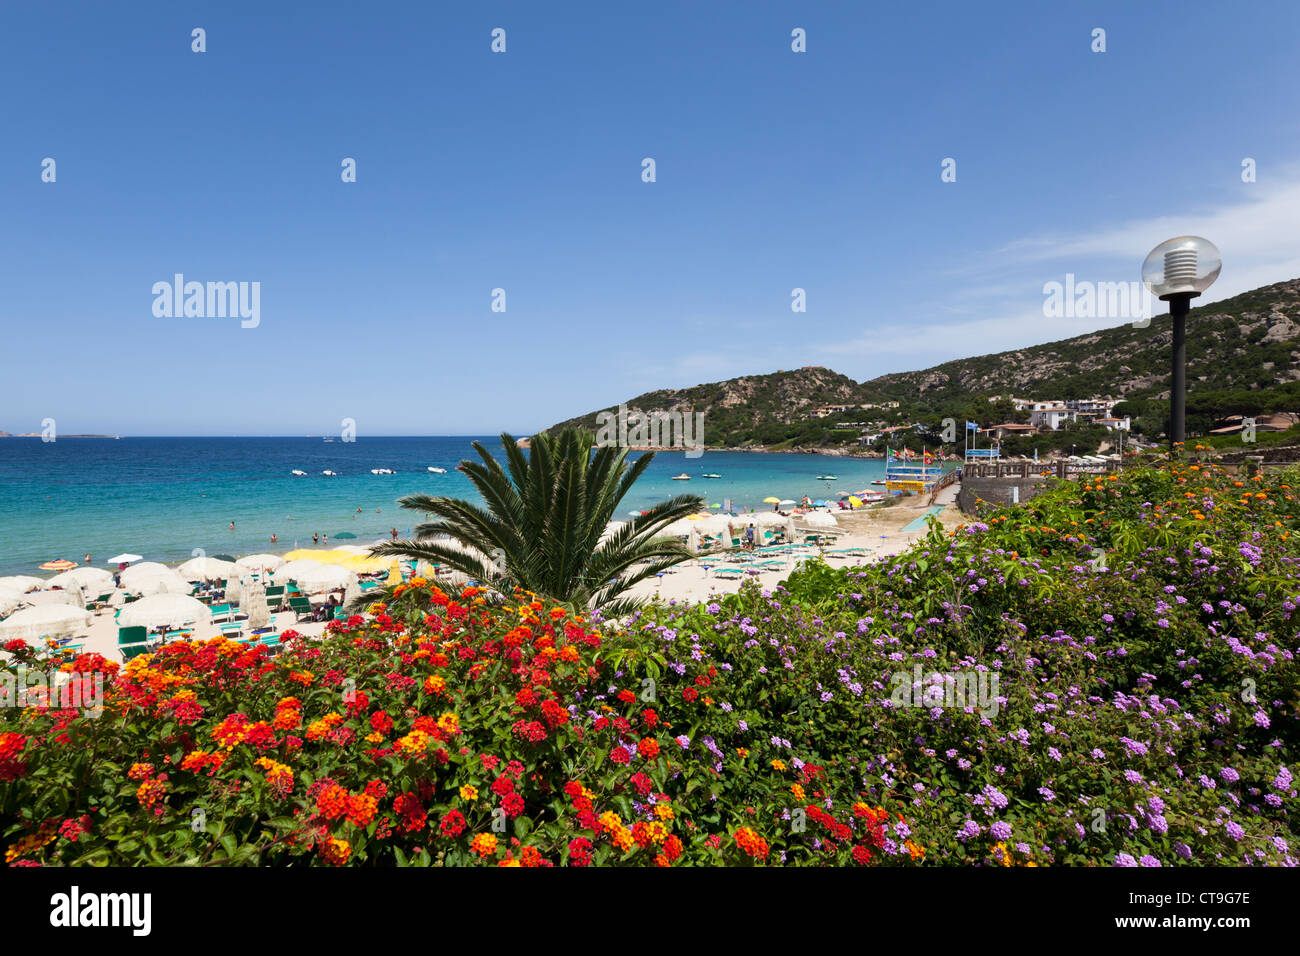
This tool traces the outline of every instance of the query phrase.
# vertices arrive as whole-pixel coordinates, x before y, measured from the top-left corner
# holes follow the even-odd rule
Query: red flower
[[[616,764],[623,765],[630,763],[631,757],[630,752],[625,748],[620,746],[613,749],[609,755],[609,759]]]
[[[636,699],[634,694],[630,690],[624,689],[619,692],[617,696],[620,701],[624,703],[633,703]]]
[[[513,793],[504,797],[500,803],[509,818],[513,818],[521,814],[525,808],[525,803],[522,797],[517,794]]]
[[[659,754],[660,748],[659,742],[654,738],[647,737],[641,740],[639,746],[640,753],[648,760],[653,760],[657,758]]]
[[[590,840],[580,837],[571,840],[568,846],[569,854],[568,862],[570,866],[585,867],[590,864],[592,844]]]
[[[440,823],[440,831],[445,836],[454,838],[457,837],[465,830],[466,824],[465,818],[458,810],[452,809],[445,814]]]

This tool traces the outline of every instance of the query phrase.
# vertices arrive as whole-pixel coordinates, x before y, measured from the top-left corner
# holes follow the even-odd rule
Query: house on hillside
[[[1054,431],[1058,429],[1068,422],[1075,420],[1078,413],[1059,401],[1035,402],[1030,410],[1030,424],[1038,428],[1048,428]]]

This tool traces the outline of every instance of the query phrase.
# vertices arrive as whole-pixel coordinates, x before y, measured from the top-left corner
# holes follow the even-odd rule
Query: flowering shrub
[[[46,707],[0,713],[0,840],[8,863],[423,865],[1130,865],[1295,863],[1296,607],[1300,600],[1295,500],[1285,477],[1245,481],[1196,464],[1065,483],[1022,507],[994,512],[948,536],[937,528],[912,551],[860,569],[805,566],[771,594],[753,587],[706,605],[654,607],[619,624],[591,620],[526,593],[494,606],[473,588],[451,596],[417,578],[365,615],[333,623],[323,641],[288,635],[280,655],[222,640],[171,645],[121,666],[90,655],[61,661],[68,671],[104,674],[107,697],[102,718]],[[974,703],[897,697],[919,665],[923,672],[975,674],[993,694]],[[10,648],[14,662],[36,663],[26,646]]]
[[[911,862],[922,855],[890,837],[896,811],[862,803],[851,782],[809,764],[764,761],[742,749],[725,754],[707,737],[708,761],[690,739],[713,704],[707,693],[717,669],[707,664],[685,670],[662,704],[616,668],[638,659],[637,640],[605,634],[568,610],[525,595],[503,607],[489,606],[473,587],[453,598],[418,578],[369,614],[330,624],[327,638],[311,642],[287,631],[281,655],[223,639],[173,644],[121,666],[92,655],[62,660],[64,670],[104,674],[107,700],[100,719],[45,706],[8,714],[0,738],[0,840],[9,864],[280,864],[302,859],[321,865],[670,865],[793,862]],[[35,652],[15,645],[14,662],[36,663]]]

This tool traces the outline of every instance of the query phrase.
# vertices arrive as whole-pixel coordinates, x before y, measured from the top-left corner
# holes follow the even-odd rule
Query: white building
[[[1047,427],[1054,431],[1059,429],[1064,424],[1077,419],[1077,411],[1066,406],[1063,402],[1057,401],[1035,402],[1030,411],[1030,424],[1036,427]]]

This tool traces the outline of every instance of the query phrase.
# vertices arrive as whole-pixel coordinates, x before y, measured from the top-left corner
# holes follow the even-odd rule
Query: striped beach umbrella
[[[40,570],[55,571],[65,571],[77,567],[75,562],[62,559],[48,561],[38,566]]]

